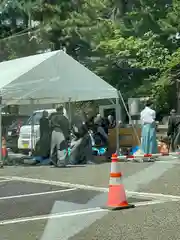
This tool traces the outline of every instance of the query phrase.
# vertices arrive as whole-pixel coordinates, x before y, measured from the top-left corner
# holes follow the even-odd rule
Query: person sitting
[[[71,142],[71,146],[70,157],[69,157],[71,165],[72,164],[85,164],[89,162],[92,162],[93,155],[92,154],[92,146],[91,139],[89,133],[88,124],[86,119],[86,122],[81,119],[80,117],[76,116],[73,121],[73,126],[72,130],[74,137]]]
[[[95,141],[95,145],[98,146],[106,146],[108,143],[108,135],[102,126],[102,122],[101,118],[97,117],[94,120],[93,135]]]

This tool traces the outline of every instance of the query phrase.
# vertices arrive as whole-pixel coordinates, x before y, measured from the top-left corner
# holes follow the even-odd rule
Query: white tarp
[[[36,104],[53,103],[73,101],[82,101],[102,99],[117,98],[117,90],[68,55],[63,51],[60,50],[18,59],[8,61],[0,63],[0,89],[3,99],[6,104],[29,104],[29,99],[34,99]]]

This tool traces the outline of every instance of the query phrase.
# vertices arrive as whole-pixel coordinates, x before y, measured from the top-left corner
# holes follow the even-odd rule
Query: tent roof
[[[100,99],[117,98],[117,90],[103,80],[71,57],[63,51],[59,50],[18,59],[8,61],[0,63],[1,80],[0,81],[0,89],[2,93],[3,99],[7,104],[29,104],[29,99],[34,99],[34,102],[39,104],[48,103],[68,102],[69,100],[74,101],[83,101]]]

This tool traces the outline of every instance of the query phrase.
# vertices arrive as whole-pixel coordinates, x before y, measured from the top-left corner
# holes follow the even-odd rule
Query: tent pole
[[[1,150],[0,155],[0,165],[2,165],[2,96],[0,96],[0,152]]]
[[[71,98],[69,98],[68,105],[68,114],[69,120],[68,118],[69,122],[69,134],[70,132],[71,134],[72,124],[72,117],[71,104]],[[71,136],[71,135],[70,133],[70,140],[69,138],[70,142],[72,137]]]
[[[71,107],[71,98],[69,98],[68,105],[68,109],[69,123],[69,127],[71,130],[72,120]]]
[[[119,152],[120,147],[119,134],[119,130],[120,116],[120,109],[119,102],[119,98],[120,97],[116,98],[116,152],[119,157],[120,151]],[[119,97],[118,90],[117,92],[117,93]]]
[[[34,147],[34,111],[32,115],[31,128],[31,157],[33,155]],[[35,100],[31,99],[31,106],[33,110],[34,105],[34,101]]]

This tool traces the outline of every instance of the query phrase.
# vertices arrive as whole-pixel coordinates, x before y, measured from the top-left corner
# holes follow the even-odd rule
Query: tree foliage
[[[120,89],[125,97],[152,96],[159,111],[167,111],[176,103],[175,83],[179,76],[180,48],[180,1],[176,0],[125,0],[60,0],[4,0],[0,6],[0,47],[1,56],[6,48],[6,56],[9,58],[19,57],[36,53],[40,50],[44,50],[48,48],[52,50],[59,49],[65,47],[68,54],[72,55],[76,59],[84,64],[111,84]],[[18,36],[8,41],[3,42],[2,38],[23,32],[21,44],[19,44]],[[33,27],[29,24],[33,21],[39,24]]]

